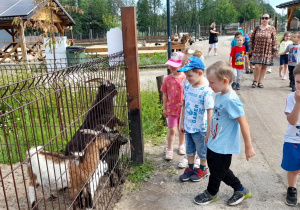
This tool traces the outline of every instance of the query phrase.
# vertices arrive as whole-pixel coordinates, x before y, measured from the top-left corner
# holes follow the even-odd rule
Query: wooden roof
[[[24,21],[29,20],[33,17],[34,13],[34,11],[37,7],[39,5],[35,5],[32,0],[0,0],[0,24],[7,23],[11,23],[15,17],[21,17]],[[58,10],[56,14],[63,20],[63,25],[67,26],[71,26],[75,25],[75,22],[58,1],[59,0],[51,0],[56,3],[58,7]]]
[[[279,8],[284,8],[289,7],[296,6],[300,5],[300,0],[294,0],[290,1],[280,4],[275,7]]]

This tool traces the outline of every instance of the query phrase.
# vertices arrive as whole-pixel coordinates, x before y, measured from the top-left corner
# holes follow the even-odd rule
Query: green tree
[[[244,4],[241,8],[239,16],[239,22],[242,22],[247,21],[251,19],[258,18],[260,15],[259,7],[256,1],[250,0]]]
[[[148,1],[149,0],[138,0],[137,5],[137,27],[139,31],[144,32],[148,31],[148,27],[150,27],[151,20],[150,15],[150,5]]]
[[[219,0],[218,2],[217,0],[216,13],[216,21],[215,19],[216,24],[221,24],[221,23],[225,25],[231,23],[236,22],[238,13],[235,9],[233,5],[229,0]]]

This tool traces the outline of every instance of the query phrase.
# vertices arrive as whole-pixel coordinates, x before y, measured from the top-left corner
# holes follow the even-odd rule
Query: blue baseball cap
[[[181,68],[176,72],[186,72],[193,69],[200,69],[204,70],[205,68],[205,66],[202,60],[199,58],[195,56],[193,56],[189,58],[182,68]]]

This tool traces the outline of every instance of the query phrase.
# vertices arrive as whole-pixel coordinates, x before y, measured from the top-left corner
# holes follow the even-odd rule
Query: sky
[[[284,3],[292,0],[267,0],[264,2],[267,2],[274,8],[277,13],[282,14],[282,9],[276,8],[276,6],[282,3]],[[287,8],[283,9],[283,13],[286,14],[287,9],[285,9]]]

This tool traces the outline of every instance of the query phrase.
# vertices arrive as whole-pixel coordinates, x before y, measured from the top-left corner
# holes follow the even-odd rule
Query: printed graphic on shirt
[[[300,126],[295,126],[297,130],[298,128],[298,132],[296,134],[297,137],[300,137]]]
[[[298,47],[293,47],[289,49],[289,55],[288,60],[289,58],[289,63],[293,63],[297,62],[296,57],[298,53],[298,49],[299,51]]]
[[[223,106],[224,105],[220,105],[220,107],[216,107],[215,105],[214,110],[213,116],[211,122],[211,129],[212,139],[216,139],[222,130],[222,125],[220,128],[219,126],[218,119],[219,121],[218,117],[220,116],[221,110]]]
[[[242,53],[236,53],[235,58],[235,65],[238,65],[236,66],[240,65],[244,65],[244,58],[243,60],[244,55],[244,51],[240,52]]]

